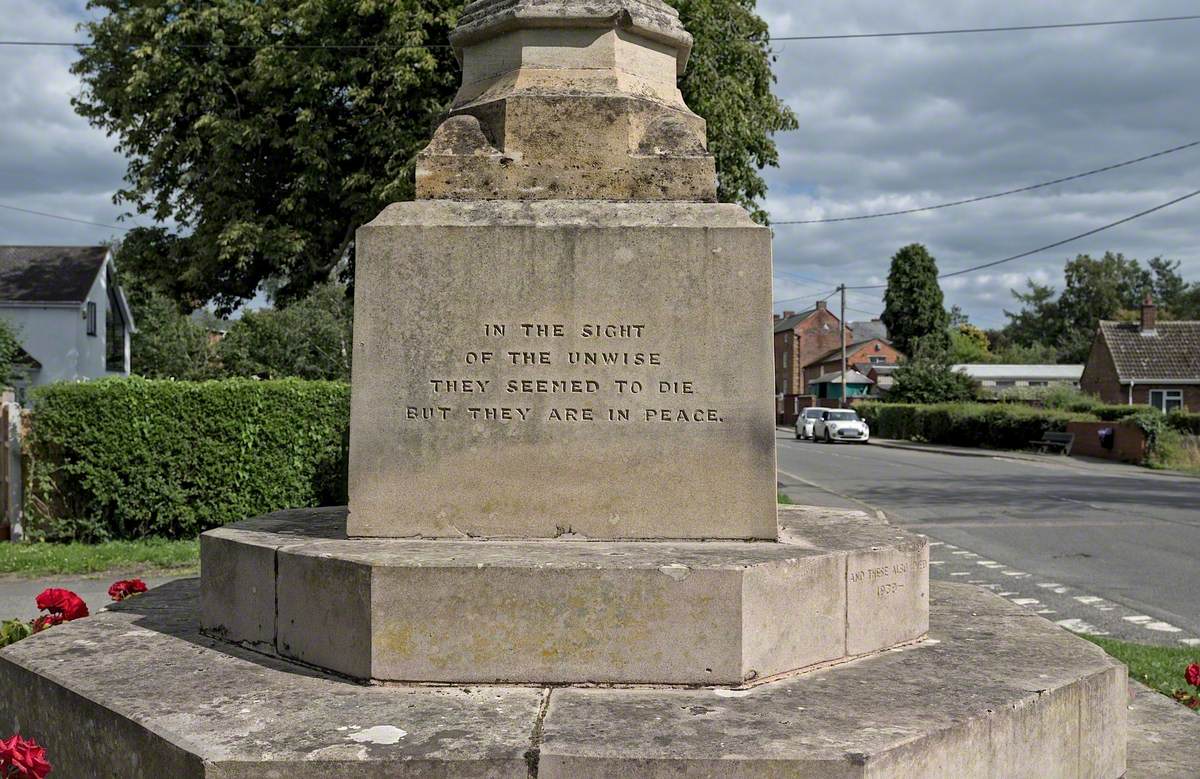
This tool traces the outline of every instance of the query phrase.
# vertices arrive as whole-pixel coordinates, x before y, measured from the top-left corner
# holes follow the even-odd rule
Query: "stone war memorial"
[[[417,201],[393,204],[358,232],[349,508],[291,510],[222,527],[202,537],[202,573],[23,641],[0,654],[0,709],[7,731],[38,734],[64,777],[834,777],[1057,777],[1115,779],[1125,774],[1126,670],[1095,647],[1006,601],[969,586],[929,585],[927,541],[862,512],[776,506],[771,345],[771,235],[737,205],[719,204],[704,121],[685,106],[677,85],[693,45],[676,12],[659,0],[474,0],[450,39],[464,74],[457,99],[417,162]]]

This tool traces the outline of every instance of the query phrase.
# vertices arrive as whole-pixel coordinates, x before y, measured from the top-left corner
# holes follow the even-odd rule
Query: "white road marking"
[[[1058,612],[1052,609],[1041,609],[1036,612],[1037,614],[1041,615],[1045,615],[1054,614]]]
[[[998,595],[1006,597],[1020,594],[1019,592],[1013,591],[1008,591],[1006,592],[999,592]]]
[[[1091,605],[1103,601],[1101,597],[1087,595],[1089,596],[1075,596],[1075,600],[1086,605]]]
[[[1044,589],[1052,589],[1057,588],[1063,586],[1058,583],[1038,583],[1037,586]]]
[[[1017,578],[1026,578],[1030,576],[1030,574],[1023,572],[1019,571],[1007,570],[1002,570],[1001,573],[1007,576]]]
[[[1183,632],[1180,628],[1165,622],[1153,622],[1142,626],[1147,629],[1158,632],[1173,633]]]
[[[970,575],[969,572],[951,572],[950,575],[955,577],[968,576]]]
[[[1180,642],[1188,646],[1195,647],[1200,647],[1200,638],[1189,638],[1187,639],[1180,639]]]
[[[959,549],[959,547],[949,544],[945,544],[946,549],[953,550]]]
[[[1040,605],[1040,601],[1036,599],[1030,598],[1013,598],[1012,602],[1017,605],[1025,606]]]
[[[1088,623],[1081,619],[1074,618],[1055,621],[1056,624],[1070,631],[1078,633],[1084,633],[1101,636],[1110,635],[1107,631],[1100,631],[1095,626]]]
[[[1136,615],[1134,616],[1127,616],[1123,618],[1123,620],[1137,625],[1143,625],[1154,620],[1152,617],[1144,615]]]
[[[936,541],[937,542],[931,541],[927,544],[931,547],[935,547],[944,545],[944,542]]]
[[[982,560],[977,562],[978,565],[991,569],[1000,568],[1004,567],[1003,564],[997,562],[991,561]]]

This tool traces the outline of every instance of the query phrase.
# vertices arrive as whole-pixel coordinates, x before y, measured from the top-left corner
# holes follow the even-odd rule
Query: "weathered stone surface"
[[[447,121],[417,160],[416,182],[418,199],[716,201],[715,159],[707,153],[706,122],[686,107],[676,79],[684,71],[692,43],[673,8],[656,0],[609,0],[547,3],[534,0],[506,0],[468,6],[451,40],[463,67],[463,80]],[[467,116],[475,122],[470,138],[459,133]]]
[[[770,235],[736,206],[677,203],[473,202],[430,201],[392,205],[358,234],[350,479],[350,535],[368,537],[553,537],[569,534],[595,539],[773,539],[776,533],[770,323]],[[508,409],[511,419],[487,419],[488,409]]]
[[[960,585],[934,584],[932,642],[741,691],[698,689],[431,688],[362,686],[200,636],[195,630],[197,584],[175,582],[84,620],[60,626],[0,651],[0,732],[21,732],[47,745],[57,772],[64,777],[267,777],[357,779],[392,777],[862,777],[1013,777],[1114,779],[1124,773],[1125,670],[1094,646],[997,597]],[[1129,778],[1192,776],[1197,717],[1162,697],[1140,697],[1134,702]]]
[[[1200,716],[1139,682],[1131,681],[1129,685],[1129,709],[1128,770],[1125,779],[1195,779],[1200,761]]]
[[[1123,752],[1125,669],[1096,648],[992,595],[964,586],[934,585],[932,642],[742,692],[555,689],[544,724],[539,777],[637,776],[642,777],[976,777],[1119,777],[1126,771]],[[654,723],[651,729],[630,723]]]
[[[57,777],[113,776],[124,779],[178,777],[319,777],[323,779],[378,779],[397,777],[527,777],[526,757],[542,694],[538,689],[393,689],[358,685],[204,637],[197,632],[197,583],[193,580],[171,583],[94,616],[33,637],[0,653],[0,722],[6,730],[32,736],[48,747]]]
[[[239,580],[241,588],[277,593],[274,620],[264,629],[241,613],[260,614],[258,603],[204,587],[203,625],[215,635],[354,677],[394,681],[477,683],[570,683],[741,684],[881,650],[920,638],[928,629],[927,581],[887,595],[863,595],[857,555],[866,554],[888,573],[926,561],[926,541],[852,511],[834,524],[826,511],[807,529],[802,506],[783,511],[790,543],[697,542],[449,541],[344,538],[345,515],[327,510],[287,512],[226,527],[201,537],[205,560],[219,560],[218,574],[242,556],[233,546],[244,532],[252,556],[273,545],[273,560],[252,568],[262,581]],[[275,635],[274,647],[262,645],[262,635]],[[847,592],[857,600],[854,609],[847,608]],[[307,539],[300,529],[307,521],[312,531]],[[245,637],[233,628],[246,625]],[[288,529],[272,537],[271,528]]]

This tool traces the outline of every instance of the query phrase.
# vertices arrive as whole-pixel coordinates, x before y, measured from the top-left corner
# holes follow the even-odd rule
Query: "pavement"
[[[0,578],[0,620],[19,618],[27,621],[41,614],[35,604],[36,596],[49,587],[68,589],[80,596],[93,614],[111,602],[107,592],[109,586],[115,581],[128,578],[141,578],[152,588],[176,579],[194,577],[196,573],[192,572],[175,577],[157,577],[134,574],[108,574],[92,577],[73,577],[53,576],[34,579],[27,579],[8,576]]]
[[[1200,647],[1200,481],[1188,476],[1151,471],[1131,466],[1061,457],[907,445],[825,445],[795,440],[789,430],[777,432],[780,489],[799,504],[867,508],[931,539],[931,570],[934,578],[983,586],[1071,630],[1144,643]]]

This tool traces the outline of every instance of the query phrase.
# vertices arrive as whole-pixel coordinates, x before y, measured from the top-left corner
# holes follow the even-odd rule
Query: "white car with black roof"
[[[848,409],[836,410],[825,410],[819,419],[815,421],[813,428],[813,436],[815,440],[827,443],[842,442],[865,443],[869,441],[870,435],[869,426],[858,415],[856,411]]]

